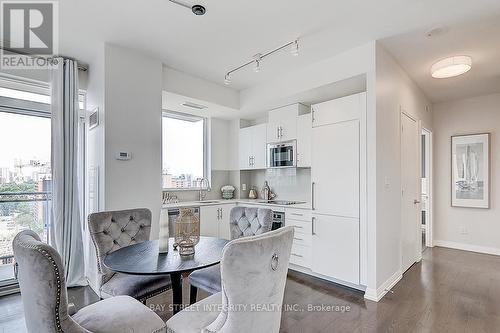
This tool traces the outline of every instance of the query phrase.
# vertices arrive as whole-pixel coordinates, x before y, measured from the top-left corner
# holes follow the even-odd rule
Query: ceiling
[[[267,51],[300,37],[300,57],[292,57],[286,50],[263,61],[261,73],[254,73],[250,68],[234,74],[232,88],[239,90],[254,86],[284,72],[321,60],[370,41],[408,32],[467,19],[476,19],[492,13],[500,13],[500,0],[459,1],[453,0],[379,0],[375,1],[357,0],[310,0],[306,1],[276,0],[200,0],[207,8],[207,14],[198,18],[187,9],[165,0],[147,0],[141,1],[65,0],[60,2],[60,53],[78,59],[91,65],[99,46],[106,42],[137,49],[159,59],[168,66],[223,85],[224,73],[250,59],[255,53]],[[403,51],[398,54],[398,58],[411,60],[409,56],[405,56]]]
[[[441,32],[431,36],[427,36],[428,30],[422,29],[382,40],[381,42],[413,79],[431,101],[435,103],[460,99],[493,93],[500,92],[500,15],[493,13],[480,19],[467,20],[446,25],[440,26]],[[457,77],[445,79],[435,79],[431,77],[430,68],[434,62],[455,55],[467,55],[472,57],[472,69],[465,74]]]

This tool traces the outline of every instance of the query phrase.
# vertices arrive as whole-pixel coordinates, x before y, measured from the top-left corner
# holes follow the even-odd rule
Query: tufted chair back
[[[132,210],[113,211],[101,212],[90,214],[88,218],[88,224],[91,237],[96,249],[98,269],[100,277],[99,288],[105,283],[111,279],[115,273],[106,268],[102,263],[106,255],[126,246],[149,240],[150,236],[152,215],[150,209],[130,209]]]
[[[70,316],[68,312],[67,294],[64,269],[59,254],[50,246],[41,242],[39,236],[31,230],[25,230],[16,235],[13,241],[13,249],[18,271],[18,278],[23,304],[27,329],[29,333],[78,332],[89,332],[76,323]]]
[[[257,235],[271,231],[272,225],[272,210],[268,209],[243,207],[234,207],[230,213],[230,225],[231,239],[236,239],[238,238]]]
[[[289,226],[256,236],[237,239],[230,242],[224,247],[221,262],[222,300],[221,312],[215,321],[201,331],[205,332],[262,332],[279,333],[282,305],[294,232],[294,227]]]

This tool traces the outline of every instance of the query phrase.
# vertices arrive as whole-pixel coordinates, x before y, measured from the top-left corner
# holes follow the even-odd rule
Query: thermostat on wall
[[[131,153],[127,152],[118,152],[116,156],[116,159],[119,160],[130,160],[131,158]]]

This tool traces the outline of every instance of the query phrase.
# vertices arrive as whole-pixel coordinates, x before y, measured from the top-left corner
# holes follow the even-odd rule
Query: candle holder
[[[175,242],[179,248],[179,254],[183,256],[187,256],[195,254],[195,245],[199,243],[200,237],[200,222],[198,218],[194,213],[192,209],[186,208],[181,208],[180,213],[175,223]]]

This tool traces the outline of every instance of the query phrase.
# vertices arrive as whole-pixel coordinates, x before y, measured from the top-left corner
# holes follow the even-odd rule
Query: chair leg
[[[192,285],[190,287],[190,304],[192,304],[196,303],[197,299],[197,287],[196,287]]]

